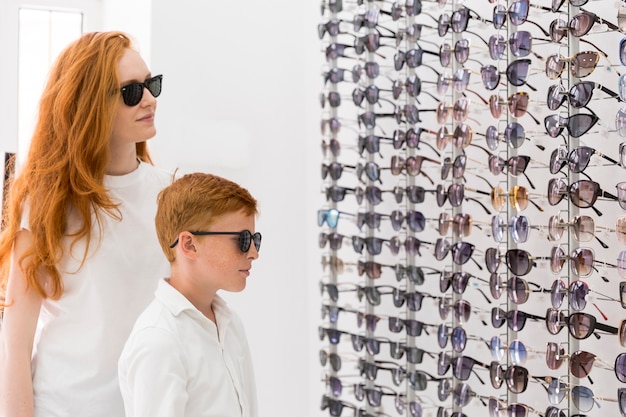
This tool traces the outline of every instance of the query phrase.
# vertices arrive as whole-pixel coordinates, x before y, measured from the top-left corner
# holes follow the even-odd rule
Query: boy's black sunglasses
[[[155,98],[159,96],[161,92],[163,75],[157,75],[142,82],[132,83],[124,86],[120,89],[124,103],[128,106],[131,107],[138,105],[143,97],[143,91],[146,87]]]
[[[198,231],[190,231],[190,233],[197,236],[212,235],[239,235],[239,249],[244,253],[248,252],[253,241],[256,249],[258,252],[260,250],[261,242],[262,238],[261,233],[257,232],[253,234],[248,230],[244,230],[240,232],[220,232]],[[170,246],[170,248],[173,248],[178,244],[178,237]]]

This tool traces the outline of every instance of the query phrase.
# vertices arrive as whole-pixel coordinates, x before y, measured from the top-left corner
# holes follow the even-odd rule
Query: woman
[[[38,119],[27,158],[10,189],[5,228],[0,238],[1,283],[5,301],[0,350],[0,416],[18,417],[23,416],[124,416],[123,405],[117,382],[117,362],[119,354],[137,316],[151,300],[159,278],[169,274],[169,266],[160,249],[154,227],[157,193],[171,182],[171,175],[153,167],[146,144],[155,134],[154,117],[162,76],[153,76],[126,34],[119,32],[86,33],[62,52],[53,67],[41,99]]]

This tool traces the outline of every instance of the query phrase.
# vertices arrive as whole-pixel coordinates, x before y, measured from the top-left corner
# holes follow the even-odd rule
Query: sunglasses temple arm
[[[599,156],[608,161],[612,164],[617,165],[619,164],[619,162],[606,155],[602,153],[598,153]]]
[[[485,211],[488,215],[492,215],[491,211],[481,202],[479,200],[472,198],[468,198],[470,197],[464,199],[467,201],[473,201],[479,204]]]
[[[594,233],[594,236],[597,241],[602,247],[606,249],[610,247],[596,235]]]
[[[534,200],[529,199],[528,201],[541,212],[545,211],[544,210],[543,208],[533,201]]]
[[[536,189],[535,185],[534,184],[530,179],[526,173],[524,172],[523,174],[524,176],[527,180],[529,184],[532,189]],[[543,211],[542,209],[541,211]]]
[[[597,88],[604,92],[613,98],[620,102],[622,101],[618,93],[615,92],[600,84],[598,84]]]

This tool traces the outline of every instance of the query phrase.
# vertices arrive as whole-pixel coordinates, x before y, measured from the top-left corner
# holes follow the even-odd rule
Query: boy
[[[241,321],[217,294],[218,290],[237,292],[244,290],[252,261],[257,259],[261,241],[260,233],[255,233],[255,218],[258,213],[256,200],[244,189],[231,181],[209,174],[196,173],[183,176],[160,192],[155,222],[159,242],[171,266],[171,276],[160,281],[153,301],[137,320],[119,360],[119,380],[127,417],[194,417],[257,416],[256,388],[248,344]]]

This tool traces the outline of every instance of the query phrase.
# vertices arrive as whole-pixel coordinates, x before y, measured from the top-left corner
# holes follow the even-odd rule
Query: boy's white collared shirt
[[[195,417],[230,416],[257,417],[256,386],[248,343],[242,323],[219,296],[214,297],[213,308],[216,316],[217,326],[196,309],[182,294],[168,284],[166,280],[161,280],[155,293],[155,299],[138,319],[120,357],[119,366],[119,379],[127,417]]]

